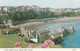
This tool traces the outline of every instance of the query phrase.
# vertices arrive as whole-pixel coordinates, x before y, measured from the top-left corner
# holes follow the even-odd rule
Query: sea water
[[[58,29],[62,26],[66,27],[73,26],[74,27],[74,31],[76,31],[72,34],[70,34],[64,37],[64,42],[60,45],[64,48],[80,48],[80,22],[68,22],[64,23],[58,23],[52,24],[48,24],[41,26],[37,27],[38,31],[39,29],[40,31],[48,28],[50,31],[50,32],[54,32],[54,30],[60,30]]]

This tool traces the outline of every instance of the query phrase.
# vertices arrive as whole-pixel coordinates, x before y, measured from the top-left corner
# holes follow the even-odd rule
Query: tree
[[[34,19],[38,16],[37,15],[33,10],[29,10],[26,14],[28,15],[26,17],[29,19]]]
[[[51,38],[51,36],[47,34],[43,34],[41,37],[42,41],[41,40],[42,44],[45,40],[47,40]]]
[[[5,15],[1,15],[3,16],[0,16],[0,21],[4,21],[9,20],[9,17]]]
[[[37,18],[42,18],[40,19],[45,18],[50,18],[54,17],[54,13],[49,11],[40,11],[40,13]]]

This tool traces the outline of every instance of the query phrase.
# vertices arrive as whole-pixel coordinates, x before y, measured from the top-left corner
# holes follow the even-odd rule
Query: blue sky
[[[58,8],[79,8],[80,6],[80,0],[0,0],[0,6],[14,6],[25,5],[29,5],[29,6],[33,5],[37,5],[41,7],[45,7]]]

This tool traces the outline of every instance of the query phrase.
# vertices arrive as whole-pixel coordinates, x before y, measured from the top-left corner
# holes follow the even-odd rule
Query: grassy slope
[[[18,37],[17,34],[5,35],[0,34],[0,48],[14,48],[14,43],[18,42],[17,41],[21,42],[22,46],[22,48],[28,48],[26,47],[30,44],[34,44],[32,45],[37,46],[41,44],[39,43],[40,44],[32,43],[26,43],[23,38],[24,37]],[[61,48],[61,46],[59,45],[55,45],[54,48]]]

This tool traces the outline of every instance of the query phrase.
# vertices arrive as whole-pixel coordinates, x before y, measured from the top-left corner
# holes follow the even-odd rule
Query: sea
[[[60,23],[48,24],[46,24],[41,26],[35,27],[40,31],[45,29],[49,29],[51,31],[49,32],[54,32],[55,30],[59,30],[61,28],[59,27],[63,27],[61,26],[68,28],[66,27],[73,26],[74,28],[74,33],[72,34],[68,34],[68,35],[64,37],[64,42],[61,44],[60,45],[64,48],[80,48],[80,21],[76,22],[72,22]]]

